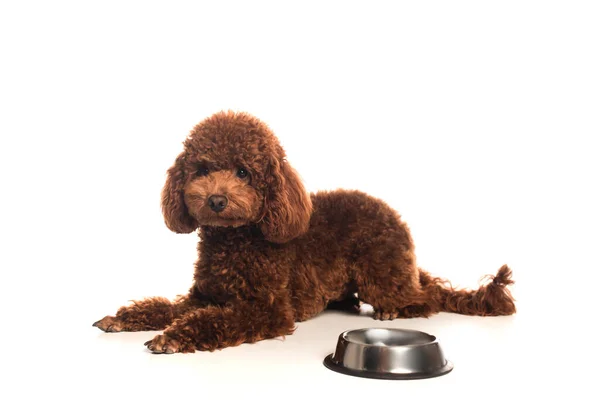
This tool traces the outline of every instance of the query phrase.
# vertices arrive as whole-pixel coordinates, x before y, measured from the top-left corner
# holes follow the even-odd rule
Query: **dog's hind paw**
[[[374,310],[373,318],[377,320],[392,320],[398,318],[427,318],[434,313],[430,306],[423,304],[418,304],[414,305],[410,305],[391,311]]]
[[[119,332],[123,330],[123,327],[120,321],[115,317],[111,316],[107,316],[96,322],[91,326],[97,327],[103,331],[108,332]]]
[[[387,312],[379,311],[375,310],[373,314],[373,319],[378,320],[392,320],[398,317],[398,312]]]
[[[151,340],[144,343],[145,346],[155,354],[171,354],[181,352],[181,345],[177,340],[169,338],[167,335],[162,334],[156,336]]]

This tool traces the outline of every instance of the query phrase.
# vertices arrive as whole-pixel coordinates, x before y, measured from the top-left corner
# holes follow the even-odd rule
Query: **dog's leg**
[[[135,331],[162,330],[170,324],[177,318],[192,309],[202,306],[202,302],[188,295],[182,296],[173,302],[165,298],[159,297],[148,298],[140,301],[135,301],[130,305],[121,307],[117,312],[115,316],[107,316],[92,325],[106,332]]]
[[[359,296],[361,300],[373,306],[373,318],[380,320],[391,320],[397,318],[427,317],[438,312],[430,306],[426,300],[426,296],[420,288],[418,284],[414,285],[411,281],[404,284],[385,284],[382,282],[375,282],[363,285],[359,289]]]
[[[354,272],[354,277],[358,286],[358,296],[360,300],[371,305],[374,310],[373,319],[390,320],[398,318],[427,317],[436,312],[427,301],[428,295],[422,289],[412,245],[404,236],[404,231],[399,231],[394,234],[371,239],[372,248],[364,252],[356,264]]]
[[[251,343],[261,340],[291,334],[294,329],[294,323],[292,309],[287,304],[283,304],[272,298],[260,301],[256,300],[235,303],[224,307],[211,306],[190,311],[180,318],[176,320],[160,335],[158,335],[144,344],[154,353],[169,353],[202,351],[206,350],[211,351],[244,343]]]

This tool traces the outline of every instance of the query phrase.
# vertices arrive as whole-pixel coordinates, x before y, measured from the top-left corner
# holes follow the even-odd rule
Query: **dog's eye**
[[[247,178],[249,174],[247,170],[243,168],[239,168],[236,173],[237,177],[241,179],[245,179]]]
[[[209,174],[209,169],[205,166],[200,166],[196,172],[196,175],[199,176],[205,176]]]

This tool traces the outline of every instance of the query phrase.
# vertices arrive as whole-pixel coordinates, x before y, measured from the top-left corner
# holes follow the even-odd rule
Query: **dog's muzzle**
[[[219,195],[212,195],[208,198],[207,202],[209,206],[214,212],[218,213],[222,211],[227,207],[228,201],[227,197]]]

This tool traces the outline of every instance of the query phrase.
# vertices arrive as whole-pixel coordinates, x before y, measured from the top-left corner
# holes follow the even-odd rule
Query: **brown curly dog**
[[[184,149],[170,169],[162,195],[162,205],[166,226],[176,233],[190,233],[198,229],[200,239],[193,286],[188,293],[172,302],[161,297],[145,299],[119,309],[115,316],[107,316],[93,325],[107,332],[153,330],[165,330],[145,344],[154,353],[193,352],[197,350],[211,350],[292,334],[296,322],[311,318],[327,308],[355,309],[359,301],[373,305],[375,319],[426,317],[442,311],[481,316],[514,314],[516,308],[506,286],[512,283],[510,269],[503,265],[489,284],[474,291],[455,290],[446,281],[431,276],[416,265],[414,247],[409,230],[398,214],[384,202],[357,191],[341,190],[308,194],[296,173],[286,160],[285,153],[278,140],[266,125],[250,114],[230,112],[217,113],[196,126],[184,143]]]

